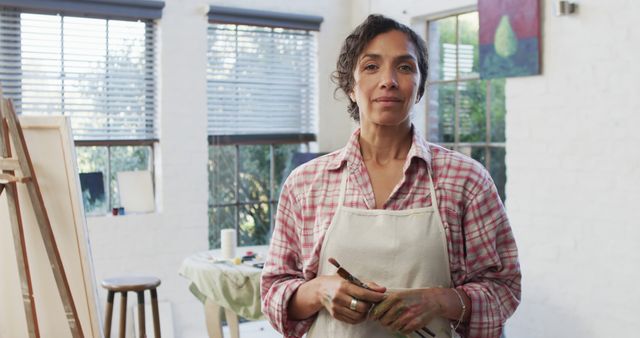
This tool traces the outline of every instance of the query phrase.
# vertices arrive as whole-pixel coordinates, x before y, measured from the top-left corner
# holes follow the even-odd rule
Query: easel
[[[39,330],[27,252],[18,196],[17,184],[25,184],[37,221],[60,297],[64,308],[71,333],[74,338],[84,337],[69,285],[42,196],[29,154],[21,127],[11,101],[2,97],[2,93],[0,88],[0,194],[6,191],[9,214],[15,248],[28,333],[30,338],[40,338]],[[11,143],[17,155],[12,158],[11,151]],[[16,176],[16,169],[22,173],[21,177]]]

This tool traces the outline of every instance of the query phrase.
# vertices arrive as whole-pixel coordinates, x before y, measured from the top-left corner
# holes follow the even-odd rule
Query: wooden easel
[[[41,192],[26,145],[23,133],[12,103],[9,99],[2,99],[2,93],[0,88],[0,194],[6,191],[10,219],[18,266],[21,289],[29,336],[31,338],[40,338],[32,284],[18,195],[17,184],[25,184],[36,218],[57,287],[60,295],[71,333],[73,338],[84,337],[83,333],[59,252],[52,229]],[[11,154],[11,143],[16,152],[15,158]],[[20,171],[22,176],[16,176],[16,170]]]

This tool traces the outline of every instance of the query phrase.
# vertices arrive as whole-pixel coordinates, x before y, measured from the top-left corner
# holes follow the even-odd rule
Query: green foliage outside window
[[[299,150],[300,145],[296,144],[278,145],[214,145],[209,147],[209,161],[208,165],[209,179],[209,238],[210,248],[220,248],[220,229],[235,228],[238,232],[238,245],[242,246],[267,244],[269,240],[281,187],[290,170],[289,165],[292,155]],[[271,178],[271,168],[272,160],[274,165],[273,176]]]
[[[452,16],[429,22],[429,46],[432,57],[430,61],[428,96],[428,128],[429,140],[468,155],[486,166],[495,182],[501,197],[505,198],[506,169],[505,164],[505,79],[481,80],[479,76],[479,68],[478,16],[476,12]]]
[[[151,170],[152,166],[152,146],[78,146],[76,149],[78,168],[80,173],[100,172],[103,174],[105,189],[105,194],[104,198],[96,199],[92,203],[87,190],[83,190],[83,200],[86,214],[94,215],[107,214],[112,207],[119,207],[120,203],[117,182],[117,172],[126,171]]]

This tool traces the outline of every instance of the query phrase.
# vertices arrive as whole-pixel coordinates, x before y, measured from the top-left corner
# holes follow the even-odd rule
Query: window
[[[465,154],[484,164],[489,171],[503,200],[505,196],[506,171],[505,162],[505,97],[504,93],[505,83],[504,79],[484,80],[480,79],[478,74],[479,56],[478,32],[479,24],[477,12],[471,12],[428,21],[429,72],[427,133],[429,140]]]
[[[209,14],[208,41],[208,70],[207,77],[208,99],[209,169],[209,232],[210,248],[220,247],[220,229],[236,228],[239,245],[256,245],[268,243],[281,185],[286,177],[293,153],[308,149],[308,143],[315,140],[314,127],[316,104],[316,34],[322,19],[317,17],[266,12],[212,6]]]
[[[160,1],[153,5],[153,13],[138,12],[135,1],[119,7],[107,3],[85,8],[81,4],[61,9],[59,3],[43,1],[40,5],[53,8],[26,9],[5,7],[0,9],[0,77],[5,96],[13,99],[17,114],[42,115],[65,115],[71,118],[86,211],[91,214],[103,214],[112,207],[120,206],[116,178],[117,171],[153,170],[153,146],[156,141],[155,62],[155,26],[152,19],[159,17],[158,8],[162,8]],[[121,17],[124,10],[143,17]]]

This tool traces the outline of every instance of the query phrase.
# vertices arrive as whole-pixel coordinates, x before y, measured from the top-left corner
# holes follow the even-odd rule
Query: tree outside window
[[[503,200],[505,199],[506,168],[505,163],[505,79],[481,80],[478,73],[479,57],[479,46],[478,39],[479,21],[477,12],[470,12],[428,21],[429,83],[427,91],[428,104],[427,135],[429,141],[460,152],[482,163],[489,171]]]
[[[308,143],[315,141],[314,125],[316,106],[316,37],[322,18],[303,15],[267,12],[213,6],[209,13],[207,86],[208,90],[209,178],[209,241],[211,249],[220,247],[220,230],[228,228],[236,229],[240,246],[268,244],[281,187],[290,169],[291,160],[296,152],[308,151]]]
[[[155,128],[155,29],[153,20],[119,20],[96,17],[71,16],[54,13],[48,14],[32,13],[11,8],[0,8],[0,34],[4,37],[0,43],[0,61],[4,66],[0,75],[5,95],[13,99],[18,114],[33,115],[64,115],[70,117],[76,148],[85,209],[88,214],[106,214],[111,207],[120,206],[116,175],[120,171],[153,170],[153,145],[157,142]],[[84,180],[83,175],[93,174],[93,181]]]

